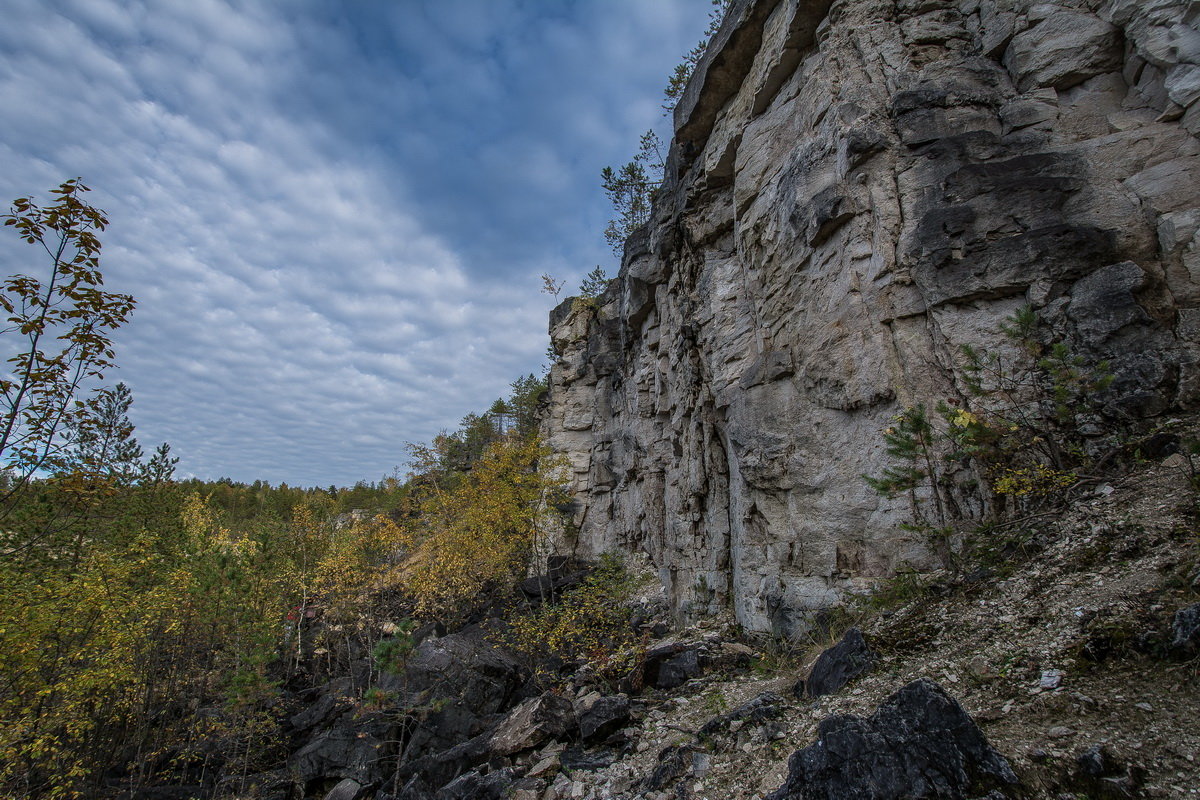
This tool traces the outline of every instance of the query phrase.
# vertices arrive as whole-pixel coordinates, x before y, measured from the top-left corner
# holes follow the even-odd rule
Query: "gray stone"
[[[476,771],[465,773],[440,789],[435,796],[436,800],[500,800],[506,796],[515,779],[511,769],[502,769],[483,775]]]
[[[1181,106],[1188,107],[1200,98],[1200,66],[1192,64],[1177,64],[1168,71],[1164,85],[1171,100]]]
[[[366,792],[364,786],[350,778],[345,778],[337,784],[325,795],[324,800],[358,800],[364,796]]]
[[[603,738],[621,728],[630,717],[630,699],[624,695],[601,697],[578,715],[579,732],[583,739]]]
[[[537,746],[551,739],[565,738],[575,726],[573,703],[558,695],[548,693],[525,701],[510,711],[494,730],[490,739],[491,750],[500,755],[511,755]]]
[[[388,730],[351,720],[346,723],[319,734],[289,758],[288,767],[301,784],[323,779],[338,778],[349,778],[360,784],[372,784],[382,779],[381,755],[387,755]]]
[[[1180,609],[1175,614],[1172,621],[1172,636],[1171,647],[1173,651],[1185,655],[1194,654],[1200,647],[1200,602]]]
[[[701,672],[701,666],[699,648],[694,645],[684,646],[673,645],[648,651],[643,668],[646,683],[660,689],[670,689],[681,685],[691,678],[698,676]]]
[[[1058,12],[1050,15],[1029,29],[1016,35],[1012,40],[1005,55],[1005,62],[1022,90],[1038,87],[1069,88],[1099,74],[1120,70],[1123,60],[1120,29],[1092,15],[1066,12]]]
[[[782,713],[783,698],[771,692],[764,692],[727,713],[710,719],[699,730],[700,736],[710,736],[729,731],[734,723],[760,724],[778,718]]]
[[[327,723],[351,707],[353,703],[351,698],[352,682],[350,678],[343,678],[332,681],[321,688],[317,700],[301,711],[289,718],[289,723],[295,731],[307,731]]]
[[[514,657],[494,647],[480,628],[469,628],[450,635],[423,641],[409,658],[404,675],[382,675],[379,682],[382,689],[396,693],[399,698],[398,705],[428,706],[436,703],[443,707],[427,714],[422,724],[412,731],[405,746],[405,759],[435,787],[438,779],[458,773],[463,765],[473,763],[485,748],[478,740],[499,715],[509,710],[522,697],[521,690],[526,681],[526,673]]]
[[[1039,688],[1050,690],[1058,689],[1061,686],[1064,675],[1062,670],[1051,669],[1043,671],[1039,678]]]
[[[669,786],[680,778],[691,773],[697,765],[695,756],[699,754],[696,748],[689,745],[668,746],[660,752],[658,758],[658,763],[650,775],[643,780],[641,786],[644,791],[654,792],[665,788]]]

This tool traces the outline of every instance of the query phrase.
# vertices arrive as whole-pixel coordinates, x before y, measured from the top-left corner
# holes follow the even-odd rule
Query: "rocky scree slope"
[[[522,666],[475,625],[456,631],[429,629],[403,675],[381,678],[392,698],[379,707],[361,699],[361,674],[333,680],[291,719],[292,736],[299,744],[284,772],[243,778],[241,797],[343,800],[698,800],[832,798],[1038,799],[1200,797],[1200,543],[1196,531],[1200,509],[1191,462],[1177,454],[1083,496],[1068,510],[995,529],[979,541],[970,572],[899,576],[872,600],[850,605],[805,643],[784,651],[745,634],[726,614],[671,633],[647,610],[667,607],[659,589],[639,598],[646,643],[639,666],[624,677],[605,675],[586,665],[565,671],[550,690],[532,687]]]
[[[1196,5],[1177,0],[738,0],[712,41],[675,113],[675,136],[651,223],[628,240],[619,276],[597,304],[563,303],[550,318],[555,351],[545,434],[571,464],[575,527],[557,543],[560,553],[645,552],[652,559],[677,614],[686,621],[731,607],[741,626],[786,636],[803,633],[813,612],[908,565],[934,565],[923,540],[898,526],[909,518],[906,502],[880,499],[862,480],[888,464],[880,433],[900,409],[945,400],[967,405],[961,345],[1002,350],[1001,322],[1021,306],[1032,305],[1050,334],[1090,360],[1109,359],[1116,379],[1105,398],[1111,413],[1141,419],[1195,406],[1200,388],[1197,341],[1200,324],[1200,141],[1200,33]]]

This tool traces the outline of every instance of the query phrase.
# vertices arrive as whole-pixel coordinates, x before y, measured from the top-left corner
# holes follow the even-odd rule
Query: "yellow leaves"
[[[949,418],[950,424],[959,428],[967,428],[973,425],[977,425],[981,424],[980,420],[977,415],[965,409],[959,408],[954,408]]]
[[[1035,464],[1029,467],[1003,469],[994,482],[994,489],[998,494],[1021,497],[1047,495],[1066,488],[1075,483],[1078,478],[1074,473],[1056,470],[1041,464]]]
[[[378,619],[381,592],[404,585],[427,612],[454,609],[484,588],[518,576],[547,518],[559,478],[546,450],[534,442],[511,438],[479,458],[468,475],[416,494],[411,511],[400,523],[384,515],[338,525],[330,505],[308,500],[294,510],[290,523],[275,518],[234,525],[231,514],[197,494],[184,498],[150,530],[84,540],[77,558],[62,558],[34,574],[0,562],[0,637],[0,720],[0,797],[19,784],[18,766],[36,763],[48,782],[37,790],[44,796],[73,796],[100,772],[97,753],[122,752],[130,737],[155,738],[182,758],[234,746],[247,751],[254,736],[271,739],[276,721],[267,710],[277,690],[273,678],[283,636],[286,653],[318,653],[330,661],[346,657],[351,637],[365,637],[363,617]],[[315,629],[305,623],[320,614],[329,639],[313,638]]]
[[[522,570],[537,534],[546,524],[548,512],[545,497],[561,479],[547,449],[535,439],[513,438],[497,441],[481,457],[464,480],[451,487],[428,494],[420,505],[419,536],[414,536],[413,549],[401,570],[406,589],[417,599],[419,614],[449,613],[491,586],[510,580]]]
[[[618,560],[605,558],[598,569],[580,587],[565,594],[559,603],[545,605],[535,613],[513,619],[508,634],[509,644],[535,661],[550,655],[566,661],[585,659],[599,670],[627,663],[638,643],[629,624],[630,608],[627,601],[635,585]]]

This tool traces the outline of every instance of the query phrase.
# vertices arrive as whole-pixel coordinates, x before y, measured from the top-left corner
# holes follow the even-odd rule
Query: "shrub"
[[[1107,362],[1088,363],[1061,341],[1043,343],[1036,313],[1026,305],[999,326],[1016,358],[962,346],[962,368],[968,399],[959,403],[939,403],[933,416],[921,405],[910,407],[893,418],[893,424],[882,433],[893,463],[878,476],[862,476],[877,493],[889,498],[908,496],[914,521],[906,527],[923,532],[949,567],[954,558],[949,544],[958,523],[972,517],[1001,515],[1004,511],[1025,510],[1054,500],[1077,483],[1094,461],[1091,454],[1105,435],[1094,423],[1105,418],[1102,408],[1103,393],[1113,381]]]
[[[399,674],[404,671],[405,666],[415,647],[412,632],[416,624],[411,620],[406,619],[397,625],[394,633],[388,638],[382,639],[377,643],[372,652],[376,665],[381,671],[392,674]]]
[[[416,600],[418,614],[452,618],[462,616],[474,600],[510,584],[526,569],[538,539],[550,525],[562,490],[561,463],[536,437],[509,436],[491,445],[467,475],[459,476],[445,489],[433,482],[419,502],[418,514],[413,524],[413,552],[398,569],[400,583]]]
[[[552,661],[589,663],[601,673],[610,672],[623,666],[632,667],[639,640],[631,625],[632,609],[630,600],[638,584],[618,556],[604,555],[596,569],[580,586],[565,593],[557,603],[546,604],[533,613],[514,618],[508,631],[507,643],[534,663]]]

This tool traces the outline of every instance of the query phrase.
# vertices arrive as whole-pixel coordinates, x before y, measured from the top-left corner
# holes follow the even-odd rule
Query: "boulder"
[[[363,785],[352,779],[346,778],[341,781],[331,790],[325,795],[324,800],[359,800],[365,795],[366,791]]]
[[[581,747],[573,747],[565,749],[560,755],[560,765],[565,770],[574,771],[579,770],[590,771],[606,768],[621,758],[618,752],[609,748],[585,749]]]
[[[817,659],[807,679],[797,689],[797,694],[815,698],[836,692],[851,681],[870,670],[874,663],[874,655],[858,628],[850,628],[837,644],[821,653]]]
[[[659,754],[658,763],[650,775],[641,784],[644,791],[649,792],[659,791],[693,771],[695,760],[700,751],[689,745],[665,747]]]
[[[506,756],[535,747],[549,740],[565,738],[575,727],[575,718],[573,704],[563,697],[549,693],[525,701],[512,710],[497,726],[490,737],[490,748],[493,753]]]
[[[425,639],[410,658],[402,675],[383,675],[379,682],[381,689],[405,695],[409,705],[441,698],[452,701],[480,716],[503,711],[512,705],[525,681],[525,672],[515,658],[491,645],[483,628],[473,627],[447,636]]]
[[[302,710],[290,717],[288,722],[293,731],[304,732],[327,724],[353,706],[352,695],[352,682],[350,678],[339,678],[313,691],[318,692],[317,699]]]
[[[548,600],[556,598],[563,592],[580,585],[592,570],[586,565],[573,559],[562,557],[553,557],[548,561],[546,573],[529,577],[520,583],[519,588],[526,597],[532,600]]]
[[[304,785],[320,780],[350,778],[361,784],[375,783],[383,777],[382,764],[390,748],[387,743],[394,739],[387,724],[366,722],[348,717],[330,729],[320,733],[289,758],[289,768],[297,781]]]
[[[435,796],[436,800],[500,800],[506,796],[509,788],[515,781],[515,777],[511,769],[503,769],[483,775],[476,771],[465,773],[439,789]]]
[[[1138,791],[1144,779],[1144,770],[1137,766],[1124,763],[1120,760],[1102,743],[1098,743],[1077,754],[1075,759],[1074,788],[1086,791],[1089,797],[1112,798],[1130,798],[1139,796]]]
[[[444,637],[426,639],[414,652],[403,675],[383,675],[379,683],[381,688],[401,696],[404,705],[417,710],[412,717],[403,757],[404,762],[415,761],[434,754],[443,754],[482,734],[496,722],[500,715],[524,698],[526,672],[512,656],[492,646],[482,629],[469,628]]]
[[[681,685],[691,678],[698,676],[702,670],[699,645],[694,644],[669,643],[651,648],[646,654],[643,666],[643,676],[645,685],[661,689],[670,689]]]
[[[419,777],[414,777],[410,779],[400,788],[399,793],[394,795],[382,793],[377,797],[377,800],[434,800],[433,792],[425,785]]]
[[[440,786],[465,771],[486,761],[491,753],[490,746],[491,730],[439,752],[406,759],[397,771],[396,782],[406,781],[415,787],[428,786]],[[409,741],[420,741],[418,738]]]
[[[920,678],[887,698],[870,718],[837,715],[824,720],[819,724],[817,742],[791,755],[787,780],[767,800],[805,800],[853,798],[860,800],[890,800],[934,798],[941,800],[958,800],[983,793],[991,788],[1018,783],[1007,761],[991,747],[983,734],[958,703],[931,680]]]
[[[630,717],[630,705],[629,698],[623,694],[599,698],[578,715],[578,719],[580,734],[583,739],[597,739],[605,737],[620,729]]]

